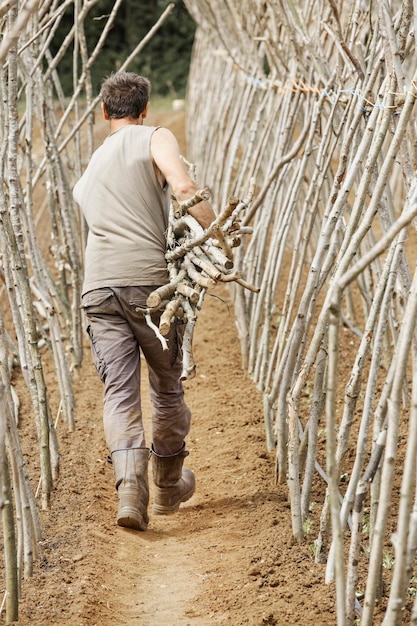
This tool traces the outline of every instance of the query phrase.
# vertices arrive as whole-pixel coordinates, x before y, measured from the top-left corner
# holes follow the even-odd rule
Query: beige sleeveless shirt
[[[169,208],[168,188],[162,189],[155,173],[150,151],[151,136],[157,127],[149,127],[138,125],[127,125],[110,134],[94,153],[83,175],[74,187],[73,194],[85,217],[89,229],[85,255],[83,294],[100,287],[146,285],[160,285],[169,282],[165,256]]]

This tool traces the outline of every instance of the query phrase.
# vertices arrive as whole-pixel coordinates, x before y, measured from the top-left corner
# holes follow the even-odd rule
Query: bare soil
[[[60,477],[55,486],[50,511],[41,511],[43,535],[34,576],[23,584],[19,624],[23,626],[65,625],[72,626],[204,626],[211,624],[252,625],[332,625],[336,623],[334,586],[324,584],[324,566],[316,564],[309,538],[300,546],[292,541],[290,510],[286,486],[275,484],[275,456],[266,450],[263,420],[262,397],[241,367],[240,349],[234,323],[233,303],[227,289],[217,288],[206,298],[196,326],[194,345],[197,375],[185,384],[187,401],[192,411],[192,429],[187,443],[190,450],[188,466],[196,472],[197,492],[173,517],[150,516],[149,529],[143,533],[119,528],[115,522],[117,503],[112,467],[108,463],[102,428],[102,386],[92,364],[87,343],[84,364],[75,381],[76,407],[76,431],[68,434],[64,422],[58,425],[61,459]],[[167,125],[184,141],[184,112],[155,114],[150,122]],[[31,432],[30,404],[22,403],[21,428]],[[37,449],[34,440],[28,456],[28,472],[36,466]],[[322,500],[325,485],[317,478],[315,499]],[[49,375],[49,392],[53,399],[58,393],[53,376]],[[317,537],[318,520],[313,515],[311,522]],[[149,409],[149,401],[145,393],[144,402]]]

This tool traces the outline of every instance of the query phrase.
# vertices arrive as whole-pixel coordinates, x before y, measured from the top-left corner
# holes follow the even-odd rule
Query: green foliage
[[[127,69],[146,76],[151,80],[153,95],[165,96],[169,94],[173,97],[184,97],[195,30],[195,24],[182,2],[176,2],[174,10],[165,21],[163,25]],[[113,26],[100,53],[91,69],[94,92],[98,93],[103,78],[117,69],[154,25],[169,4],[169,0],[124,0],[119,9]],[[88,54],[92,53],[114,4],[114,0],[100,0],[90,11],[84,23]],[[73,49],[71,45],[60,64],[58,70],[64,91],[68,96],[73,90],[72,77]],[[65,15],[53,39],[52,51],[55,55],[73,25],[73,12],[72,7]]]

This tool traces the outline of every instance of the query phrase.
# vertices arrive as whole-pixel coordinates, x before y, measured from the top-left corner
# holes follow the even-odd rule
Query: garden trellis
[[[353,624],[359,614],[364,626],[373,624],[375,602],[380,599],[382,565],[387,545],[394,557],[384,624],[400,624],[416,566],[417,526],[416,479],[416,322],[415,233],[417,204],[415,7],[411,1],[297,2],[286,0],[184,0],[198,25],[187,93],[189,157],[197,166],[199,184],[209,185],[215,206],[226,207],[230,197],[253,198],[239,226],[245,242],[234,251],[235,271],[260,292],[231,281],[243,365],[263,393],[266,445],[276,456],[277,482],[288,486],[294,539],[312,541],[312,532],[306,537],[315,480],[324,481],[319,530],[313,538],[316,558],[327,563],[326,580],[336,580],[338,624]],[[0,319],[1,379],[4,389],[0,418],[1,492],[4,525],[10,522],[9,473],[13,484],[18,537],[9,532],[8,620],[15,614],[16,572],[30,574],[40,530],[36,504],[25,469],[16,422],[17,402],[10,380],[17,360],[31,395],[39,443],[41,502],[47,508],[53,480],[60,466],[55,424],[62,415],[69,430],[74,429],[72,374],[82,360],[80,293],[84,228],[69,192],[93,148],[93,114],[99,99],[93,95],[90,73],[122,2],[116,0],[93,50],[87,50],[84,23],[95,2],[66,1],[60,4],[36,1],[1,3],[0,89],[2,191],[0,197],[2,272],[8,303]],[[53,416],[42,369],[42,350],[52,352],[61,400]],[[73,96],[66,100],[60,87],[59,72],[63,55],[73,45]],[[50,43],[67,7],[74,9],[74,26],[53,57]],[[121,65],[126,68],[174,8],[170,4],[154,28]],[[45,238],[36,223],[46,215],[50,226],[49,255],[44,256]],[[400,491],[398,511],[389,506],[394,487]],[[417,625],[417,606],[406,604],[410,622]]]
[[[97,1],[80,2],[69,0],[59,3],[33,1],[23,2],[13,1],[0,3],[0,88],[2,96],[0,108],[1,164],[0,218],[1,276],[3,280],[0,326],[1,375],[0,440],[0,506],[2,510],[6,588],[0,612],[6,607],[6,623],[16,621],[22,579],[31,575],[41,535],[36,497],[39,493],[43,509],[49,508],[51,489],[59,471],[58,424],[61,420],[70,432],[74,429],[74,396],[72,375],[82,362],[82,321],[80,309],[80,293],[82,278],[82,256],[85,228],[74,204],[71,191],[94,148],[93,117],[99,98],[92,95],[91,68],[103,47],[122,1],[116,0],[110,13],[104,16],[102,30],[92,51],[86,49],[85,22]],[[12,384],[17,363],[30,393],[39,447],[39,484],[35,494],[27,474],[18,427],[19,401]],[[51,354],[61,399],[54,416],[45,379],[43,355],[46,351]],[[65,97],[60,81],[61,62],[73,49],[73,92],[70,98]],[[67,8],[74,12],[73,24],[54,56],[51,51],[51,42]],[[173,10],[175,5],[170,4],[150,31],[121,64],[122,70],[135,58]]]
[[[186,5],[198,24],[188,89],[188,135],[190,159],[204,166],[199,174],[221,201],[254,177],[257,184],[251,211],[245,219],[253,226],[253,235],[239,251],[239,259],[248,281],[261,286],[259,295],[232,286],[243,363],[263,394],[267,447],[276,453],[277,481],[288,485],[294,538],[303,542],[311,507],[314,476],[320,475],[326,487],[318,532],[314,540],[316,559],[327,562],[327,580],[336,580],[338,624],[352,624],[360,616],[362,625],[373,624],[375,601],[380,600],[381,574],[385,550],[393,553],[393,571],[384,624],[399,624],[415,571],[416,502],[415,383],[415,230],[417,210],[416,183],[416,92],[415,6],[410,2],[318,2],[185,0]],[[401,497],[399,511],[389,508],[395,478]],[[326,455],[320,454],[319,439],[326,436]],[[394,521],[397,526],[392,545],[388,528]],[[356,598],[357,589],[365,589],[361,606]],[[403,447],[405,460],[398,459],[397,448]],[[417,608],[413,610],[412,623],[417,623]]]

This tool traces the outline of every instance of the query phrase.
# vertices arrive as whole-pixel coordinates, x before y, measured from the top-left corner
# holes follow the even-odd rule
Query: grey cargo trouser
[[[154,332],[147,324],[143,313],[135,309],[146,309],[146,298],[155,287],[131,287],[99,288],[83,295],[82,304],[87,316],[87,330],[90,340],[95,367],[104,385],[104,399],[103,422],[106,441],[111,454],[115,450],[146,447],[141,405],[140,382],[141,350],[148,366],[150,395],[152,407],[152,424],[151,429],[153,445],[157,453],[162,456],[174,454],[179,451],[190,428],[191,414],[184,400],[184,391],[180,377],[182,369],[181,345],[184,325],[173,324],[167,337],[168,350],[164,350]],[[158,325],[159,313],[151,316],[154,324]]]

